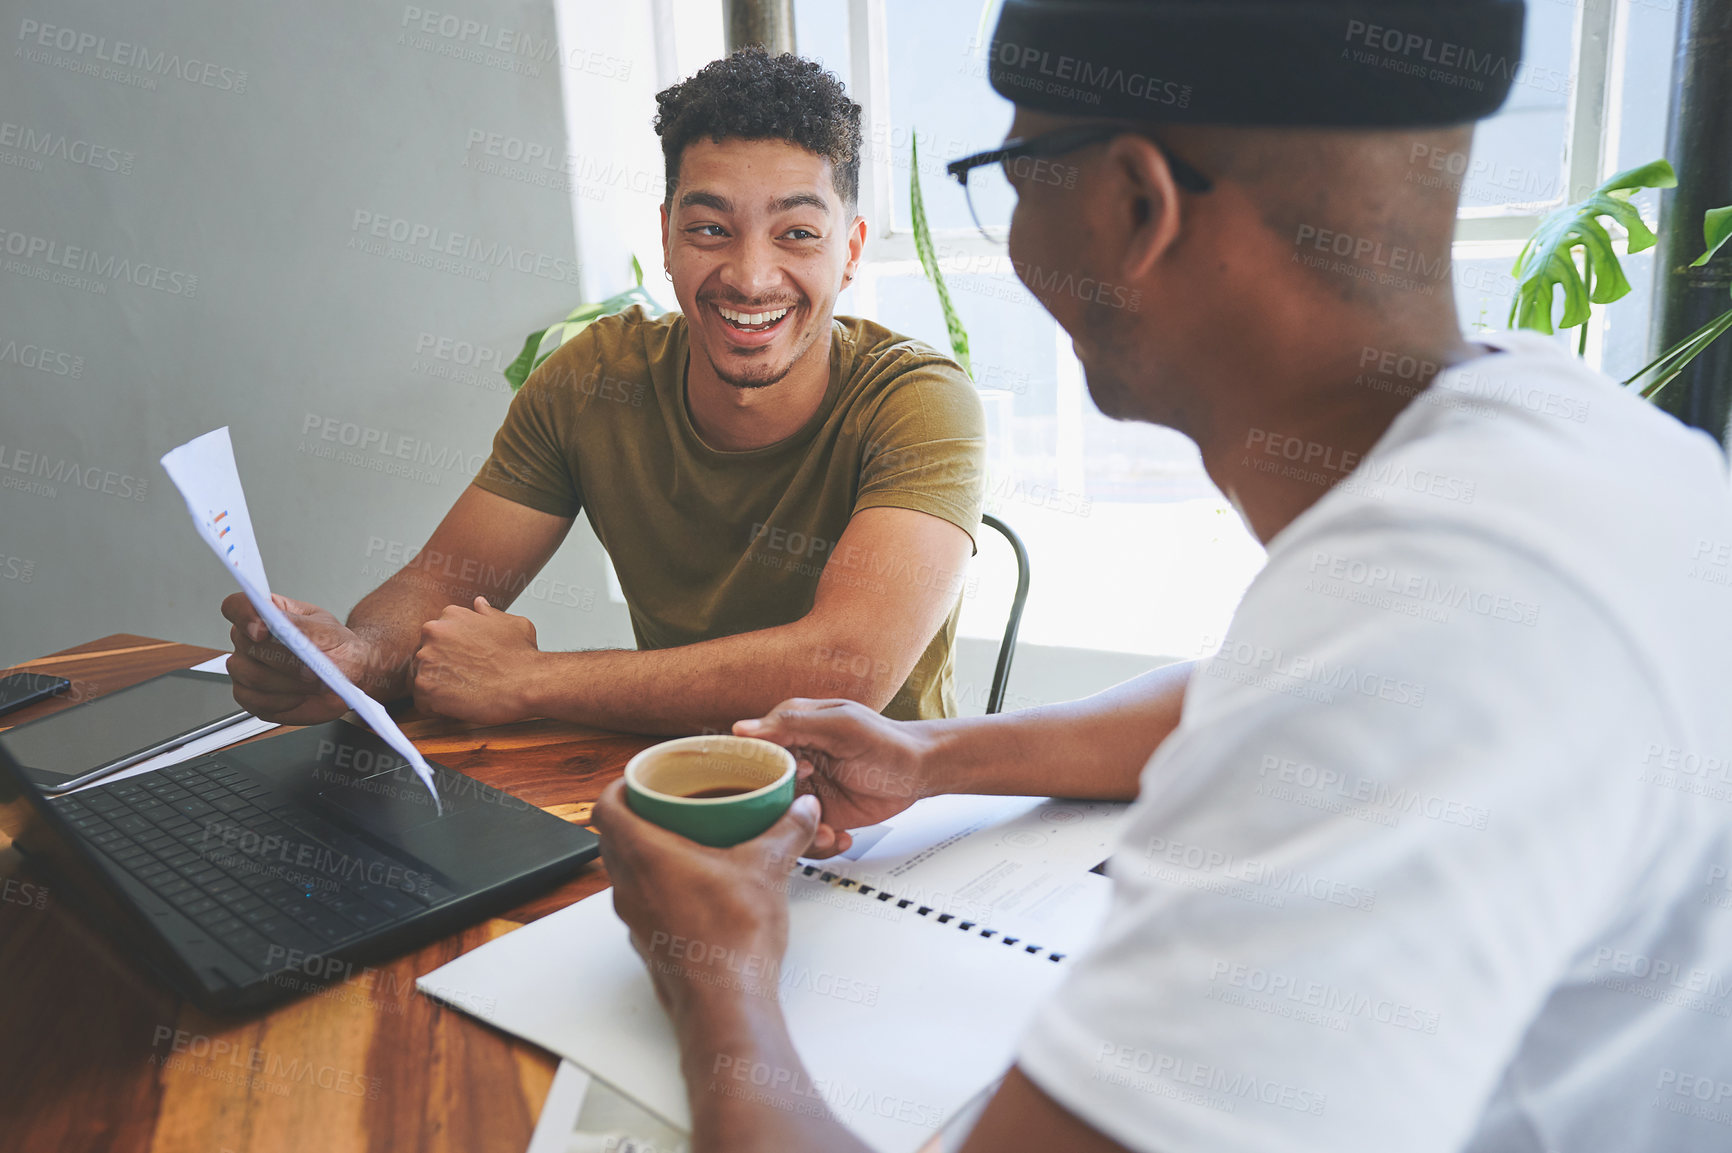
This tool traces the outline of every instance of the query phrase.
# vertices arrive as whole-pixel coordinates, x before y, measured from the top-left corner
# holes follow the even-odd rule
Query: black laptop
[[[45,860],[168,985],[206,1011],[225,1012],[267,1005],[430,942],[570,877],[599,853],[596,835],[466,775],[432,763],[444,812],[441,817],[414,770],[372,732],[337,720],[191,759],[176,766],[58,796],[45,796],[0,746],[0,800],[23,801],[35,819],[14,841],[25,854]]]

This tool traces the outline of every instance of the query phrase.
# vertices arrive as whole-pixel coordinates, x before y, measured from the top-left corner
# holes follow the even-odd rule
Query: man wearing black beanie
[[[1269,554],[1213,657],[1156,671],[1085,701],[996,717],[896,724],[842,701],[790,701],[735,731],[784,743],[806,763],[819,807],[800,802],[766,837],[730,851],[704,851],[637,819],[611,789],[597,810],[619,911],[640,942],[677,933],[738,954],[781,956],[788,918],[773,878],[790,853],[846,850],[850,830],[890,819],[915,797],[947,792],[1136,799],[1108,869],[1115,895],[1099,936],[1033,1018],[1004,1082],[972,1122],[965,1150],[1323,1151],[1683,1151],[1723,1149],[1732,1117],[1732,721],[1724,662],[1732,644],[1732,498],[1718,448],[1533,334],[1460,334],[1449,279],[1458,188],[1434,176],[1467,156],[1474,122],[1499,108],[1520,64],[1520,0],[1006,0],[990,49],[992,85],[1018,106],[1004,146],[951,164],[988,236],[1004,235],[1019,276],[1069,333],[1103,412],[1183,430]],[[692,1074],[716,1055],[802,1071],[776,1004],[715,992],[702,963],[651,965]],[[696,1149],[857,1149],[854,1136],[811,1102],[717,1093],[689,1081]],[[1014,213],[996,220],[977,182],[998,170],[1017,191]]]

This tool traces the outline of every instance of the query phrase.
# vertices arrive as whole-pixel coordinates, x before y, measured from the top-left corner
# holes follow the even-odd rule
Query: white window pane
[[[1564,200],[1564,163],[1568,106],[1575,90],[1572,44],[1579,5],[1551,0],[1529,0],[1527,11],[1523,56],[1508,99],[1500,112],[1479,125],[1476,134],[1472,170],[1462,184],[1462,205],[1469,208]]]
[[[986,78],[983,40],[991,35],[990,25],[981,33],[981,5],[970,2],[933,3],[929,0],[886,0],[890,91],[890,137],[888,144],[893,163],[894,231],[906,231],[909,226],[910,140],[917,129],[920,143],[922,192],[930,227],[936,232],[974,229],[961,188],[943,172],[945,163],[1001,142],[1012,118],[1013,106],[993,91]]]
[[[968,328],[976,377],[987,416],[990,470],[986,507],[1017,530],[1030,550],[1034,578],[1020,636],[1029,643],[1188,658],[1218,642],[1245,587],[1262,565],[1263,551],[1203,472],[1192,441],[1168,428],[1110,421],[1083,395],[1065,404],[1060,389],[1056,324],[1012,275],[946,274],[953,301]],[[919,274],[881,276],[875,285],[878,321],[947,351],[947,335],[935,291]],[[971,575],[961,626],[964,635],[991,638],[1001,635],[1015,570],[998,548],[984,546]],[[1082,429],[1074,462],[1061,453],[1062,426],[1067,417]]]
[[[848,85],[850,81],[848,25],[848,5],[840,0],[794,0],[794,19],[796,50],[800,56],[816,61]]]

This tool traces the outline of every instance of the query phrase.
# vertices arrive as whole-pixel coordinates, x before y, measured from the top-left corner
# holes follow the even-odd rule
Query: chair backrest
[[[986,714],[995,714],[1001,711],[1021,619],[1030,583],[1030,566],[1027,550],[1019,535],[995,515],[983,514],[982,523],[1001,533],[1009,543],[1015,555],[1018,573],[1017,583],[998,655],[986,708]]]

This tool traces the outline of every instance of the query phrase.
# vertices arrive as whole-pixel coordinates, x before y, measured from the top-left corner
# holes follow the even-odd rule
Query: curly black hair
[[[689,78],[656,94],[659,111],[653,124],[661,142],[666,172],[665,202],[671,205],[684,148],[698,137],[785,140],[831,161],[834,188],[846,206],[856,205],[862,139],[860,106],[849,98],[840,80],[815,62],[789,53],[772,56],[755,44],[709,64]]]

